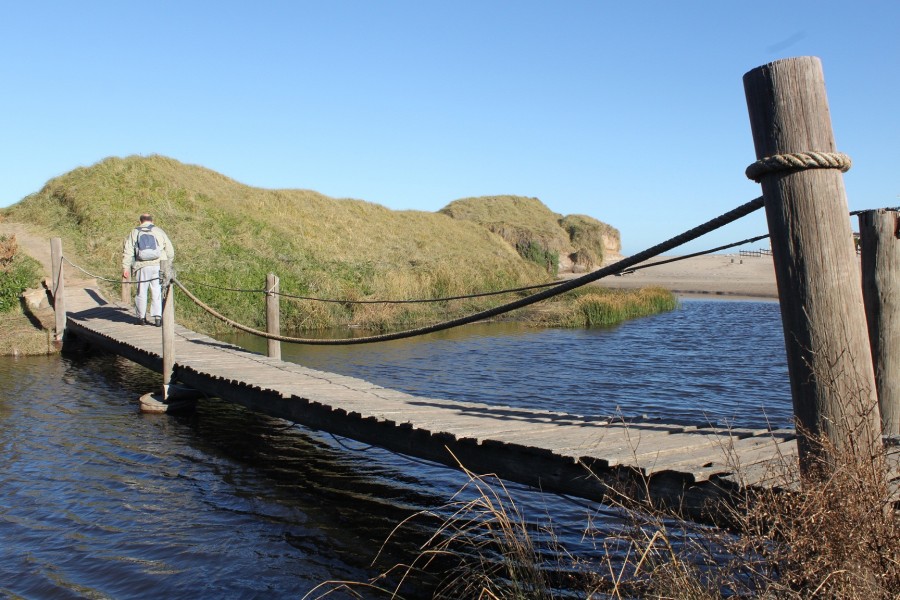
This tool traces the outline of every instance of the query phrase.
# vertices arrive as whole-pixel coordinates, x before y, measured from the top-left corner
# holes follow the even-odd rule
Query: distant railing
[[[772,256],[772,252],[771,249],[765,249],[761,248],[756,250],[740,250],[738,254],[742,257],[753,257]]]

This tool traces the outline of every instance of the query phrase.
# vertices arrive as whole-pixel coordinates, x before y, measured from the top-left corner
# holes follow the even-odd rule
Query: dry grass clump
[[[752,491],[747,498],[747,508],[742,524],[745,533],[738,548],[757,556],[766,568],[760,570],[767,593],[784,598],[811,598],[884,599],[900,597],[900,525],[886,474],[890,462],[896,467],[896,452],[890,457],[891,447],[875,457],[861,455],[857,448],[836,449],[823,437],[814,441],[819,459],[803,472],[801,490],[779,493],[769,489]],[[795,482],[802,479],[796,469],[784,472],[783,480]]]
[[[5,267],[10,264],[17,253],[18,247],[16,236],[12,235],[13,236],[0,236],[0,267]]]
[[[733,505],[719,507],[719,517],[735,526],[727,530],[699,524],[649,506],[634,489],[610,490],[609,501],[621,511],[622,523],[587,524],[582,542],[589,541],[597,551],[584,558],[569,553],[552,533],[552,527],[531,523],[513,501],[502,482],[466,471],[470,481],[439,511],[423,511],[400,524],[392,535],[398,536],[417,519],[437,524],[411,562],[388,569],[382,576],[366,583],[327,582],[306,595],[319,599],[337,592],[377,594],[387,598],[403,598],[406,580],[424,580],[423,573],[430,574],[435,584],[430,597],[459,599],[556,598],[667,598],[693,600],[718,600],[734,598],[878,600],[900,598],[900,525],[883,471],[889,458],[887,451],[875,459],[829,448],[826,442],[818,441],[820,449],[827,449],[828,459],[804,473],[802,490],[796,464],[785,462],[778,466],[772,488],[747,490]]]
[[[410,564],[397,565],[370,582],[325,582],[307,594],[303,598],[325,598],[335,593],[350,594],[359,598],[376,591],[385,597],[404,598],[403,590],[410,580],[429,581],[431,598],[453,600],[473,598],[493,599],[512,598],[547,600],[554,598],[550,573],[545,567],[542,554],[533,541],[530,525],[502,483],[491,476],[479,476],[465,469],[468,481],[447,504],[437,509],[419,512],[400,523],[385,543],[423,522],[438,524],[421,545],[420,552]]]

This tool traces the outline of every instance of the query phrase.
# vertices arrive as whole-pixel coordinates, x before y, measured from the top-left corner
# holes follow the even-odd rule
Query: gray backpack
[[[149,261],[159,259],[161,255],[157,240],[152,231],[153,225],[135,228],[138,230],[138,236],[134,247],[135,253],[135,258],[139,261]]]

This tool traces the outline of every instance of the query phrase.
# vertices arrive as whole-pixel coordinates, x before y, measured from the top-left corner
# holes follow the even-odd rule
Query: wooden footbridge
[[[646,420],[629,422],[590,416],[415,396],[351,377],[319,371],[241,349],[176,325],[174,379],[206,394],[244,405],[249,409],[409,455],[485,473],[543,489],[601,501],[609,496],[611,483],[647,483],[654,499],[682,504],[689,512],[698,516],[704,500],[737,491],[743,485],[763,485],[784,462],[796,459],[794,430],[722,429],[703,424],[680,424]],[[155,371],[162,371],[162,329],[137,323],[130,308],[106,301],[96,288],[66,288],[67,335],[122,356]],[[734,475],[739,467],[741,480]]]
[[[128,308],[108,302],[95,289],[73,289],[57,301],[57,317],[68,314],[67,334],[163,373],[163,384],[177,382],[266,414],[417,457],[487,473],[543,489],[602,501],[621,484],[635,484],[630,492],[682,507],[686,513],[700,517],[705,500],[725,498],[747,486],[771,486],[781,469],[812,464],[811,440],[825,437],[834,448],[857,447],[866,456],[876,456],[882,448],[882,435],[900,435],[900,336],[896,336],[900,301],[900,252],[897,211],[869,211],[861,231],[863,289],[847,215],[847,204],[840,172],[850,168],[849,157],[835,152],[820,63],[808,57],[775,62],[747,73],[745,83],[757,158],[746,173],[762,184],[763,197],[605,269],[451,324],[459,325],[531,303],[625,269],[711,231],[765,205],[779,289],[795,416],[809,436],[796,438],[794,430],[722,429],[707,425],[616,419],[413,396],[350,377],[323,372],[245,351],[176,325],[167,300],[162,329],[136,324]],[[53,279],[63,291],[61,263]]]

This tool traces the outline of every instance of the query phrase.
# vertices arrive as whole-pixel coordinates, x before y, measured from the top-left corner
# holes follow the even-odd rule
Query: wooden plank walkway
[[[651,420],[626,421],[598,417],[414,396],[351,377],[320,371],[255,354],[176,325],[175,378],[190,387],[267,414],[406,454],[457,467],[457,460],[475,473],[488,473],[543,489],[601,501],[608,495],[610,483],[631,479],[656,500],[680,505],[690,515],[699,517],[705,501],[724,497],[745,485],[765,485],[777,466],[797,460],[794,430],[724,429],[702,424],[665,423]],[[68,334],[157,371],[162,371],[161,329],[137,324],[128,309],[106,302],[96,289],[67,288]]]

